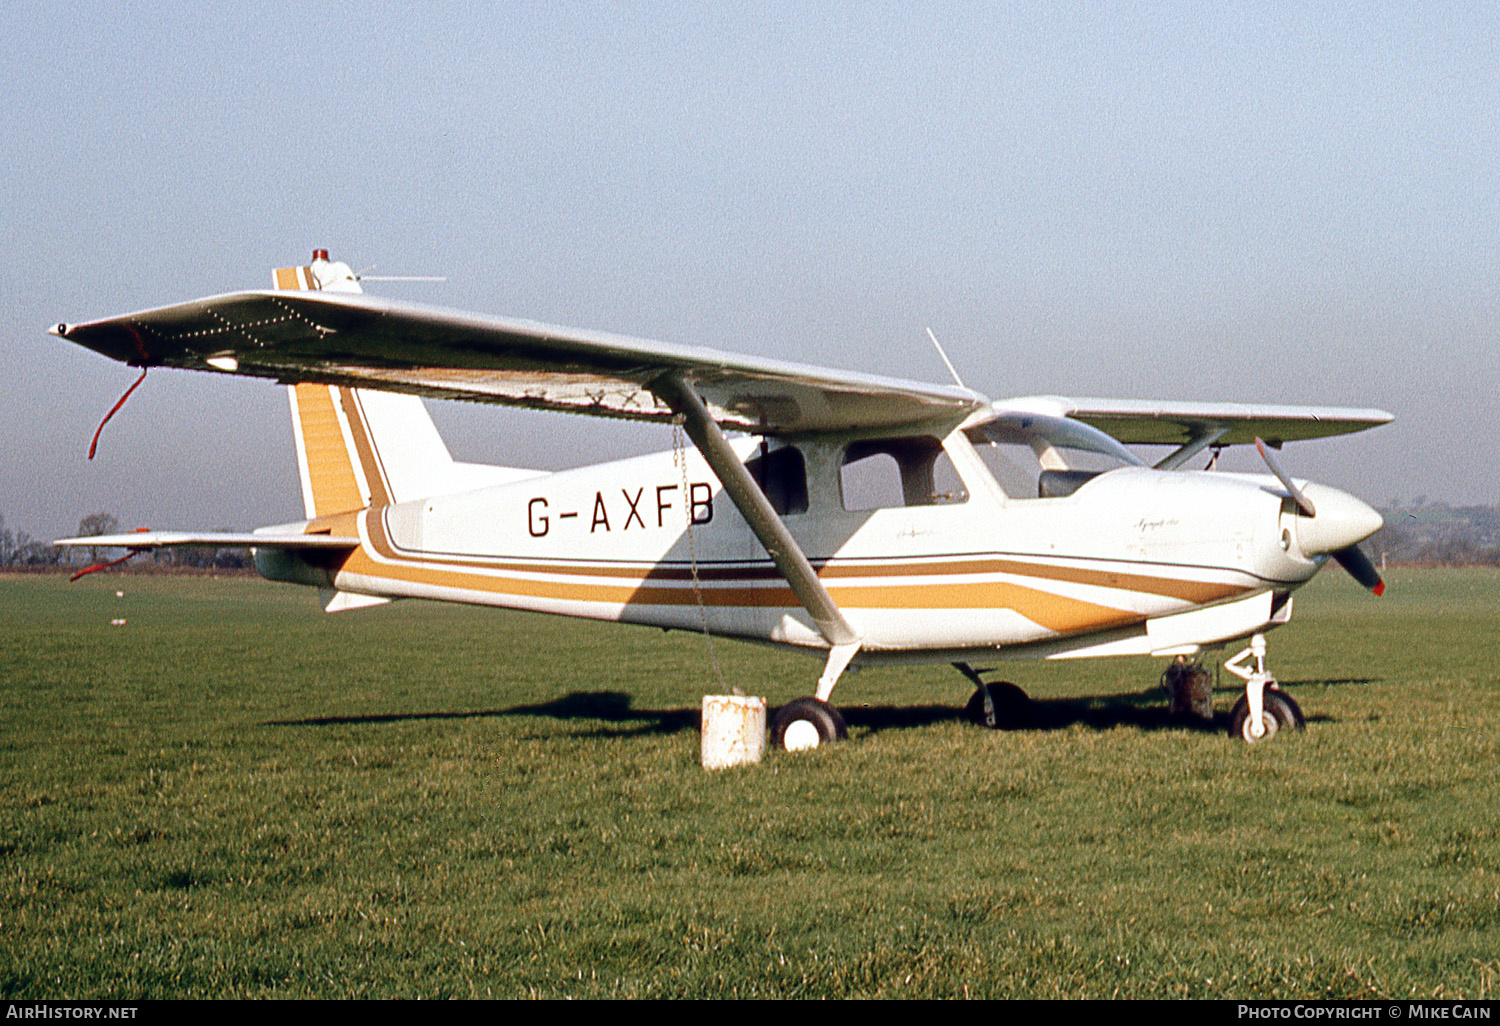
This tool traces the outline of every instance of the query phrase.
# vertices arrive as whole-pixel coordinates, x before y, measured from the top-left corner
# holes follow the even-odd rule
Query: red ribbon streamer
[[[120,398],[104,417],[93,436],[88,453],[88,460],[94,459],[99,439],[104,427],[145,379],[149,368],[143,368],[140,376]]]

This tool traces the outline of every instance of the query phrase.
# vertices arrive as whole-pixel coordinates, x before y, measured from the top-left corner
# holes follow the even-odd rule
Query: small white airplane
[[[1378,595],[1385,585],[1357,544],[1382,526],[1380,514],[1347,493],[1290,477],[1272,453],[1284,442],[1360,431],[1394,419],[1383,410],[1033,397],[994,401],[966,388],[886,378],[368,297],[350,268],[319,249],[308,266],[274,270],[274,289],[232,293],[86,323],[57,323],[51,333],[145,371],[158,365],[268,378],[288,384],[306,520],[241,534],[154,532],[66,539],[57,544],[144,550],[165,546],[248,546],[263,577],[321,588],[329,612],[409,597],[495,606],[725,635],[799,648],[826,658],[815,696],[792,700],[772,717],[772,742],[796,750],[847,736],[830,696],[849,665],[947,661],[976,685],[969,716],[992,728],[1024,721],[1027,699],[1015,685],[986,681],[977,662],[1134,655],[1176,658],[1166,676],[1175,701],[1203,704],[1210,688],[1199,654],[1248,638],[1251,643],[1224,665],[1247,682],[1231,718],[1231,733],[1255,743],[1304,720],[1265,667],[1264,631],[1290,620],[1293,593],[1331,557]],[[555,473],[455,462],[418,397],[457,399],[681,425],[694,446]],[[1253,442],[1272,473],[1267,476],[1182,469],[1196,455]],[[1126,444],[1176,447],[1150,466]]]

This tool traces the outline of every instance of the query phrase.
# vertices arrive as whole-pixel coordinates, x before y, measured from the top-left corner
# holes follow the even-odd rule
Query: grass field
[[[1271,666],[1310,716],[1306,733],[1254,748],[1167,721],[1154,685],[1162,660],[1011,664],[1011,677],[1048,704],[1048,729],[991,734],[960,719],[970,689],[949,667],[873,670],[846,677],[835,697],[852,725],[849,744],[710,775],[698,768],[697,702],[716,686],[702,637],[408,602],[326,617],[308,591],[254,581],[138,577],[0,578],[0,994],[6,997],[341,996],[1494,996],[1500,992],[1500,572],[1394,571],[1383,601],[1329,572],[1298,595],[1295,622],[1270,636]],[[719,641],[725,681],[778,703],[809,691],[820,665],[797,656]],[[1220,719],[1233,697],[1225,674]]]

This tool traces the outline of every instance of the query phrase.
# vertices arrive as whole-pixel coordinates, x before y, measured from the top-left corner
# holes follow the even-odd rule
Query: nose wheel
[[[1282,691],[1265,666],[1266,644],[1264,634],[1254,634],[1249,646],[1224,663],[1225,669],[1246,681],[1246,690],[1236,703],[1231,713],[1230,735],[1252,744],[1270,740],[1284,729],[1302,730],[1305,725],[1305,719],[1297,703]],[[1242,664],[1254,659],[1254,670]]]
[[[1261,718],[1261,731],[1258,736],[1253,732],[1248,698],[1242,695],[1232,709],[1229,734],[1252,744],[1271,740],[1282,730],[1300,730],[1304,728],[1305,720],[1299,706],[1291,697],[1278,689],[1268,687],[1263,694]]]

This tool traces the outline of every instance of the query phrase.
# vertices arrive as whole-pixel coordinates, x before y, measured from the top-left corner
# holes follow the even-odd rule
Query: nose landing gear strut
[[[1246,682],[1245,694],[1239,698],[1232,710],[1229,733],[1253,744],[1271,739],[1283,728],[1302,730],[1305,725],[1305,719],[1297,703],[1281,689],[1265,666],[1266,644],[1264,634],[1252,635],[1250,645],[1225,662],[1224,668]],[[1253,658],[1254,670],[1241,665]]]

